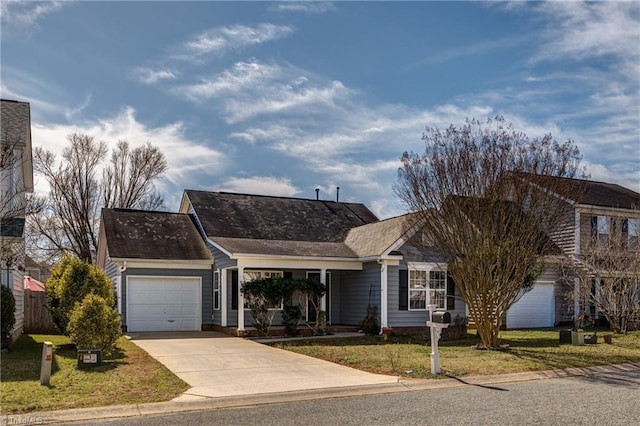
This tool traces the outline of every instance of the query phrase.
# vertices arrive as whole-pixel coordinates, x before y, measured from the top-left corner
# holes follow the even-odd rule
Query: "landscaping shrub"
[[[71,256],[65,256],[60,263],[52,269],[51,277],[47,281],[46,289],[47,299],[47,306],[50,311],[52,320],[62,334],[69,335],[67,328],[71,312],[75,308],[75,304],[83,301],[87,295],[92,294],[102,297],[109,307],[113,307],[115,303],[114,291],[111,282],[100,268]]]
[[[8,336],[15,324],[15,312],[16,308],[15,299],[11,289],[4,285],[0,285],[1,291],[0,298],[1,296],[1,321],[0,325],[1,333],[0,337],[3,345]]]
[[[369,305],[367,308],[367,313],[364,319],[359,324],[363,332],[368,335],[378,335],[380,332],[380,324],[378,320],[377,313],[377,306],[373,306]]]
[[[120,316],[117,312],[103,297],[93,294],[88,294],[81,303],[77,303],[75,307],[71,312],[67,329],[70,338],[76,345],[77,349],[99,349],[103,351],[107,354],[114,348],[115,343],[121,334],[120,323]]]
[[[285,333],[290,336],[296,336],[300,333],[297,327],[302,319],[302,312],[301,308],[297,305],[286,304],[282,311],[282,321],[285,328]]]
[[[324,333],[326,325],[326,313],[320,310],[320,300],[326,291],[325,286],[318,282],[306,279],[302,280],[276,277],[268,277],[245,282],[242,287],[242,292],[246,298],[248,307],[251,311],[254,320],[253,325],[260,335],[267,335],[271,326],[276,313],[280,310],[280,305],[286,301],[290,301],[294,292],[299,291],[305,294],[310,302],[314,305],[317,314],[314,325],[306,324],[317,334]]]

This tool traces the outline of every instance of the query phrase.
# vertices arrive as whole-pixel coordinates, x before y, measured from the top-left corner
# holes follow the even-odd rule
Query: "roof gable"
[[[350,230],[345,240],[346,245],[350,248],[360,257],[380,256],[395,245],[402,237],[410,237],[417,229],[417,225],[420,219],[418,214],[414,213],[410,213],[404,215],[357,227]]]
[[[189,190],[185,192],[207,237],[238,238],[260,240],[273,240],[319,242],[343,242],[351,228],[378,221],[377,217],[363,204],[295,198]]]
[[[197,230],[190,216],[186,214],[149,211],[118,209],[103,209],[102,214],[103,227],[107,246],[110,257],[118,259],[173,260],[212,260],[211,254]]]

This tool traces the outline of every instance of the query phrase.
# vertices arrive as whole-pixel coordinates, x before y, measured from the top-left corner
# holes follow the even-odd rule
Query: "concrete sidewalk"
[[[238,396],[234,397],[202,398],[190,401],[173,401],[165,402],[54,411],[5,416],[1,417],[3,424],[44,424],[78,422],[102,419],[168,414],[169,413],[238,407],[329,398],[340,398],[356,396],[415,391],[424,391],[466,386],[492,387],[497,384],[524,381],[572,377],[601,377],[624,381],[625,374],[636,375],[640,372],[640,363],[614,365],[507,374],[502,375],[420,380],[415,379],[385,384],[319,389],[315,390]]]
[[[184,381],[191,386],[178,400],[192,400],[196,398],[209,398],[289,392],[294,391],[398,383],[397,377],[369,373],[251,341],[214,332],[186,332],[182,333],[143,333],[130,335],[132,341],[146,351]]]

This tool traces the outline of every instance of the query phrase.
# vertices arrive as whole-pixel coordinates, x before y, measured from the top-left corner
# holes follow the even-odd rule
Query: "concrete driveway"
[[[398,381],[397,377],[373,374],[364,372],[329,362],[275,348],[255,342],[214,332],[165,332],[161,333],[129,333],[131,340],[191,386],[179,399],[192,399],[196,397],[218,397],[248,395],[331,388],[394,383]]]

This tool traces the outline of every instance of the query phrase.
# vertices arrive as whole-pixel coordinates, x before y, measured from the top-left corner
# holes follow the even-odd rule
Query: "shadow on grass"
[[[32,335],[23,335],[12,346],[10,352],[3,354],[0,373],[4,382],[39,381],[41,372],[43,341],[37,340]],[[66,370],[76,363],[77,357],[76,346],[71,343],[54,344],[51,371],[51,377],[62,370]],[[116,347],[109,357],[103,360],[102,365],[88,369],[82,369],[88,372],[102,372],[115,369],[120,365],[127,364],[126,355],[120,348]],[[63,337],[54,336],[59,339]]]

